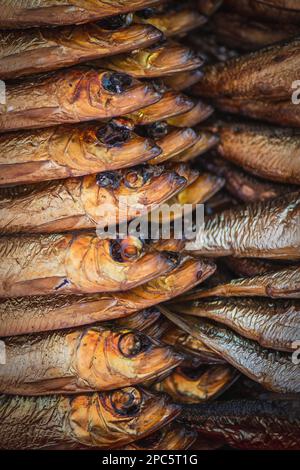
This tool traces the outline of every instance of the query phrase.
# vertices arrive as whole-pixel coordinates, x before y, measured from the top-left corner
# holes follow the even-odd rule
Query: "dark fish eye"
[[[97,23],[101,28],[109,30],[116,30],[129,25],[132,23],[132,19],[133,15],[131,14],[119,14],[121,15],[117,15],[99,20]]]
[[[109,188],[116,189],[119,187],[121,178],[119,174],[116,172],[103,172],[96,175],[96,181],[98,185],[99,186],[103,188]]]
[[[132,85],[133,78],[128,75],[123,73],[113,72],[105,72],[102,78],[102,82],[103,88],[107,91],[111,93],[121,94],[123,92]]]
[[[120,351],[122,355],[128,358],[131,358],[136,356],[142,352],[148,350],[152,343],[149,338],[141,333],[129,332],[124,334],[120,337],[118,346]]]
[[[134,416],[140,411],[142,403],[142,397],[141,393],[138,389],[132,388],[125,388],[111,393],[110,397],[110,401],[113,409],[121,416]]]
[[[128,188],[132,189],[136,189],[140,188],[145,184],[145,180],[144,175],[142,169],[132,169],[128,171],[127,172],[124,178],[124,183]]]
[[[124,262],[135,261],[140,257],[143,250],[143,242],[138,238],[129,236],[125,239],[120,241],[116,240],[111,241],[110,249],[111,255],[114,260],[118,262]]]
[[[96,136],[99,141],[108,147],[116,147],[120,146],[124,143],[130,139],[131,133],[130,129],[128,127],[115,125],[111,123],[106,126],[102,127],[97,130]]]
[[[167,123],[163,121],[162,122],[158,122],[154,123],[153,124],[148,126],[147,129],[148,136],[154,139],[158,139],[163,137],[168,133],[169,127]]]

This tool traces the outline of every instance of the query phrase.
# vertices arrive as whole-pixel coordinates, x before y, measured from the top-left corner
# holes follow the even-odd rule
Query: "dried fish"
[[[202,77],[203,73],[200,66],[199,70],[197,69],[190,71],[185,72],[185,71],[177,73],[173,75],[166,77],[164,77],[164,83],[168,86],[174,90],[179,91],[181,91],[187,88],[188,88],[198,82],[201,77]]]
[[[207,119],[213,113],[214,109],[209,105],[199,100],[195,100],[195,104],[192,109],[184,113],[167,119],[167,123],[174,126],[181,127],[192,127]]]
[[[238,2],[235,0],[223,0],[225,6],[232,10],[237,12],[242,15],[257,19],[262,19],[263,21],[274,22],[278,22],[279,18],[281,23],[285,23],[289,24],[292,23],[299,24],[300,19],[299,8],[298,2],[294,2],[295,8],[292,10],[286,7],[287,4],[285,0],[283,4],[275,3],[268,2],[261,0],[239,0]]]
[[[215,147],[218,143],[218,136],[211,132],[200,128],[197,132],[198,137],[196,142],[186,150],[180,152],[177,156],[172,159],[175,162],[188,162],[201,155],[211,149]]]
[[[177,424],[177,422],[171,424],[166,426],[161,429],[155,433],[141,440],[136,441],[128,445],[120,450],[129,450],[133,451],[138,450],[140,451],[145,450],[152,450],[150,451],[159,450],[187,450],[192,446],[196,439],[197,433],[191,430],[186,428],[182,425]]]
[[[286,265],[281,262],[278,262],[270,260],[250,258],[243,258],[225,257],[224,262],[230,270],[240,277],[252,277],[274,271],[278,271],[290,265]]]
[[[178,128],[170,126],[165,122],[163,121],[149,125],[145,134],[153,137],[157,146],[161,149],[161,153],[150,160],[149,163],[155,165],[166,162],[171,159],[175,161],[176,157],[194,145],[199,140],[199,135],[191,128]],[[144,135],[145,126],[140,128],[143,129],[142,135]]]

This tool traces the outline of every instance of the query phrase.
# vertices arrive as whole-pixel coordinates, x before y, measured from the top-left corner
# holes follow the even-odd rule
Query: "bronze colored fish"
[[[223,325],[202,318],[198,318],[191,316],[174,313],[161,306],[159,308],[164,315],[185,331],[199,339],[208,347],[214,351],[230,364],[248,377],[263,385],[264,387],[277,393],[300,393],[300,370],[298,365],[293,362],[290,353],[282,352],[264,348],[260,346],[257,342],[250,340],[236,333]]]
[[[105,172],[78,178],[71,178],[57,182],[41,183],[28,190],[13,188],[6,188],[0,191],[0,233],[51,233],[82,229],[97,228],[104,228],[111,225],[123,223],[157,208],[161,204],[168,200],[188,184],[190,179],[197,177],[197,173],[184,164],[177,164],[169,166],[143,166],[112,172]]]
[[[115,329],[95,327],[90,329],[68,330],[37,335],[6,339],[6,363],[0,368],[0,393],[27,395],[44,395],[62,393],[72,394],[93,391],[105,391],[137,384],[161,376],[181,363],[182,358],[170,348],[162,345],[140,332],[128,329]]]
[[[172,422],[171,424],[164,427],[155,433],[141,440],[136,441],[128,445],[124,448],[119,450],[135,451],[138,450],[138,451],[149,450],[153,451],[162,450],[186,450],[190,448],[195,441],[197,436],[196,432],[186,428],[182,425]]]
[[[300,259],[300,192],[294,192],[262,203],[258,202],[228,210],[207,219],[204,228],[198,234],[195,242],[191,242],[186,245],[186,250],[198,255],[218,257],[232,255],[238,257],[253,257],[274,259],[293,260]]]
[[[198,141],[199,135],[191,128],[182,128],[170,127],[163,121],[149,126],[150,129],[146,131],[146,135],[153,136],[156,144],[161,149],[161,153],[150,160],[149,163],[155,165],[171,160],[174,162],[178,155],[190,148]],[[161,134],[158,130],[161,129]],[[166,134],[164,131],[165,128]]]
[[[197,53],[187,47],[170,40],[166,42],[155,44],[147,48],[137,50],[127,54],[121,54],[116,56],[101,60],[101,65],[107,68],[118,72],[125,73],[137,78],[148,78],[161,77],[184,71],[197,69],[204,64],[203,58]]]
[[[178,73],[175,74],[168,77],[164,77],[164,83],[172,89],[177,91],[181,91],[185,89],[190,87],[199,81],[203,74],[201,68],[186,72],[185,71]]]
[[[246,338],[252,339],[258,342],[263,347],[277,350],[288,351],[295,351],[294,344],[296,338],[300,338],[300,302],[294,301],[281,301],[277,300],[276,302],[264,299],[241,299],[222,299],[207,301],[198,300],[191,303],[184,303],[180,304],[175,302],[169,307],[175,312],[185,314],[206,318],[224,324]]]
[[[102,326],[122,328],[137,330],[141,332],[144,332],[153,339],[155,338],[148,333],[154,325],[158,323],[161,318],[163,318],[159,310],[155,307],[151,307],[132,314],[126,317],[120,318],[109,323],[109,321]]]
[[[153,251],[150,247],[145,248],[139,239],[132,237],[119,241],[99,238],[95,233],[88,233],[79,234],[27,235],[16,237],[2,237],[0,241],[0,251],[1,255],[0,268],[0,297],[13,297],[68,293],[88,293],[122,291],[135,287],[169,271],[177,263],[174,254]]]
[[[114,391],[73,396],[57,395],[51,396],[29,397],[2,395],[0,401],[0,440],[2,449],[67,449],[90,448],[94,447],[104,449],[118,448],[153,433],[170,422],[178,416],[180,408],[170,402],[166,396],[159,396],[138,388],[128,387]]]
[[[158,381],[153,387],[154,390],[166,393],[171,396],[172,400],[177,403],[184,404],[194,404],[213,399],[220,395],[223,392],[237,379],[238,375],[232,367],[225,365],[217,365],[215,366],[201,366],[198,370],[190,369],[188,370],[181,367],[176,368],[171,374],[160,382]]]
[[[196,405],[185,405],[182,410],[179,420],[185,424],[189,424],[202,435],[223,440],[229,445],[235,448],[247,450],[299,450],[300,428],[300,411],[299,400],[272,400],[236,400],[220,402],[215,402]]]
[[[250,258],[241,258],[227,257],[223,260],[230,270],[240,277],[252,277],[260,275],[277,270],[278,271],[288,266],[278,262],[270,260]]]
[[[197,141],[191,146],[188,149],[181,152],[175,157],[172,160],[175,162],[188,162],[201,155],[211,149],[215,147],[218,143],[218,136],[211,132],[204,129],[199,128],[198,132],[197,130],[198,137]]]
[[[89,60],[130,51],[137,48],[148,46],[162,38],[162,34],[156,29],[147,25],[135,25],[127,26],[125,17],[123,26],[113,31],[94,24],[66,27],[59,29],[47,29],[43,30],[35,29],[26,31],[0,32],[0,78],[3,80],[59,69]]]
[[[193,33],[188,35],[184,42],[190,47],[198,52],[205,60],[205,64],[214,64],[220,62],[225,62],[231,59],[231,58],[239,56],[239,53],[234,49],[227,47],[220,41],[218,39],[216,35],[210,32],[197,31],[197,34]],[[200,79],[202,78],[204,73],[201,67],[201,74]]]
[[[72,176],[81,176],[86,174],[110,171],[143,163],[160,155],[162,151],[155,142],[146,137],[142,137],[131,131],[125,120],[114,120],[107,123],[87,123],[70,126],[58,126],[53,128],[30,131],[22,131],[0,135],[0,186],[34,183],[43,181],[63,179]]]
[[[167,123],[174,126],[181,127],[192,127],[207,119],[215,111],[211,106],[206,104],[199,100],[195,100],[195,104],[192,109],[184,113],[167,119]]]
[[[141,83],[127,75],[104,70],[82,67],[77,67],[47,74],[43,74],[36,77],[14,83],[6,84],[6,104],[0,106],[0,132],[12,130],[47,127],[58,124],[73,123],[98,119],[102,120],[132,112],[139,108],[149,105],[159,100],[162,96],[149,84]]]
[[[299,11],[299,6],[297,1],[297,9],[295,8],[292,10],[282,5],[277,4],[260,0],[239,0],[238,2],[235,0],[223,0],[225,6],[229,9],[237,12],[242,15],[252,18],[270,22],[277,22],[280,18],[280,22],[288,24],[292,23],[299,24],[300,16]]]
[[[65,24],[76,24],[94,22],[100,19],[136,10],[155,5],[160,5],[161,0],[133,0],[129,2],[126,0],[110,0],[109,2],[96,0],[19,0],[16,2],[13,0],[1,0],[1,10],[0,29],[6,29],[25,28],[35,26],[57,26]]]
[[[276,271],[269,271],[264,274],[254,276],[254,277],[235,279],[228,283],[221,284],[215,287],[195,292],[194,294],[188,295],[190,301],[202,298],[214,296],[225,297],[241,297],[245,296],[256,297],[285,298],[300,298],[300,267],[296,266],[292,266]]]

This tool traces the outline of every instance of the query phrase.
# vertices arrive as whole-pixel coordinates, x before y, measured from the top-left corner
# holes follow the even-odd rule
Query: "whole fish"
[[[185,113],[172,117],[167,119],[167,123],[174,126],[181,127],[191,127],[195,126],[204,120],[206,120],[212,114],[214,110],[211,106],[206,104],[199,100],[195,100],[195,104],[193,108]]]
[[[186,404],[193,404],[214,399],[227,389],[237,379],[238,375],[232,367],[225,365],[217,365],[215,366],[203,366],[198,369],[192,369],[188,370],[184,368],[179,367],[172,371],[170,375],[161,381],[156,382],[152,389],[157,391],[166,393],[171,396],[172,400],[177,403]]]
[[[203,69],[204,74],[197,84],[192,87],[192,91],[198,95],[217,99],[217,101],[226,98],[226,100],[238,101],[242,104],[244,100],[253,101],[266,100],[267,102],[272,101],[290,101],[292,93],[292,83],[299,79],[300,63],[300,55],[299,50],[300,40],[296,38],[280,44],[272,45],[258,51],[228,60],[227,62],[214,65],[209,65]]]
[[[110,0],[109,2],[96,0],[20,0],[1,0],[1,11],[0,28],[5,29],[25,28],[33,26],[53,26],[67,24],[77,24],[91,22],[107,17],[145,8],[146,7],[161,4],[161,0],[132,0],[129,4],[127,0]]]
[[[299,24],[300,19],[299,6],[297,0],[293,3],[297,6],[292,10],[286,7],[287,4],[285,0],[283,5],[263,1],[261,0],[239,0],[238,2],[235,0],[223,0],[224,6],[231,10],[235,11],[242,15],[257,19],[270,22],[278,22],[279,18],[281,23],[290,24],[292,23]]]
[[[162,150],[155,142],[146,137],[142,137],[133,132],[125,120],[114,120],[107,123],[87,123],[76,125],[57,126],[52,128],[29,131],[22,131],[0,135],[0,186],[5,186],[61,179],[73,176],[81,176],[87,174],[110,171],[143,163],[161,154]]]
[[[227,257],[223,259],[227,267],[239,277],[252,277],[274,271],[278,271],[285,267],[289,266],[278,262],[270,260],[250,258],[243,258]]]
[[[73,123],[98,119],[106,119],[128,113],[158,101],[161,96],[149,83],[141,83],[127,75],[99,69],[82,67],[77,67],[61,71],[44,74],[18,82],[6,84],[6,105],[0,105],[0,132],[12,130],[47,127],[58,124]]]
[[[57,395],[51,396],[29,397],[2,395],[0,399],[0,443],[2,449],[72,449],[97,447],[103,449],[117,448],[155,432],[176,418],[180,411],[179,407],[171,403],[166,396],[159,396],[138,388],[128,387],[114,391],[73,396]]]
[[[234,279],[230,282],[221,284],[211,288],[198,291],[193,294],[188,295],[188,300],[194,300],[213,296],[224,297],[241,297],[245,296],[256,297],[285,298],[300,298],[300,266],[291,266],[283,269],[278,269],[275,271],[268,271],[264,274],[257,275],[253,277]]]
[[[192,446],[196,439],[197,433],[188,428],[186,428],[182,425],[172,422],[171,424],[164,427],[155,433],[141,440],[136,441],[119,450],[134,451],[139,450],[137,451],[149,450],[153,451],[162,450],[187,450]]]
[[[114,30],[108,30],[96,24],[66,27],[59,29],[35,29],[26,31],[0,32],[0,78],[4,80],[67,67],[78,63],[111,55],[130,51],[137,48],[148,46],[162,38],[162,33],[149,25],[135,25],[127,26],[125,16],[125,27]]]
[[[0,268],[0,297],[14,297],[38,295],[73,293],[89,293],[123,291],[144,283],[169,271],[178,261],[174,253],[167,253],[151,250],[151,246],[145,247],[139,238],[131,237],[121,240],[105,239],[98,237],[96,233],[86,233],[79,234],[27,235],[17,237],[2,237],[0,241],[0,251],[1,255]]]
[[[6,353],[6,363],[0,367],[0,393],[27,395],[45,395],[57,393],[65,393],[69,394],[93,391],[105,391],[137,384],[150,379],[158,377],[170,371],[182,361],[180,355],[168,347],[161,345],[144,334],[133,330],[94,327],[89,329],[66,330],[37,335],[5,339]]]
[[[188,162],[192,160],[213,148],[218,144],[218,136],[212,132],[201,129],[197,130],[198,138],[196,142],[191,146],[187,149],[181,152],[175,157],[172,160],[175,162]]]
[[[214,14],[222,4],[223,2],[223,0],[197,0],[197,5],[198,9],[202,14],[206,16],[210,16]]]
[[[153,136],[156,146],[161,149],[161,153],[150,160],[148,163],[154,165],[160,164],[170,160],[175,161],[176,158],[180,153],[185,151],[194,145],[199,138],[198,132],[191,128],[177,128],[172,126],[168,126],[165,121],[155,123],[152,125],[147,126],[146,135]],[[145,135],[144,131],[145,127],[141,127],[142,131],[141,135]],[[157,129],[162,129],[161,135],[160,133]],[[167,132],[165,134],[163,129]]]
[[[194,429],[205,436],[214,437],[224,441],[229,445],[235,448],[247,450],[295,450],[299,449],[300,430],[300,411],[299,400],[231,400],[233,401],[216,402],[194,405],[183,405],[179,420],[182,421],[185,425],[189,424]]]
[[[187,185],[194,181],[198,174],[197,170],[192,170],[184,164],[177,164],[170,166],[143,166],[112,172],[105,172],[78,178],[71,178],[56,182],[42,183],[33,186],[30,190],[21,188],[6,188],[0,191],[0,233],[51,233],[82,229],[97,228],[104,228],[111,225],[123,223],[157,208],[161,204],[168,200]]]
[[[257,342],[250,340],[236,333],[223,325],[201,318],[174,313],[164,307],[160,306],[159,308],[164,315],[185,331],[199,339],[208,347],[222,356],[222,358],[246,376],[259,383],[269,390],[279,393],[300,393],[300,370],[298,365],[292,361],[291,353],[271,350],[261,347]]]
[[[295,351],[294,343],[296,338],[300,338],[300,301],[282,301],[276,300],[276,302],[264,299],[245,299],[222,299],[207,301],[197,300],[191,303],[184,303],[180,304],[175,302],[170,307],[174,312],[206,318],[224,324],[246,338],[252,339],[258,342],[262,347],[284,351]]]
[[[101,60],[101,64],[106,68],[123,73],[127,73],[132,76],[138,78],[148,78],[161,77],[184,71],[197,69],[204,64],[204,60],[200,55],[189,48],[173,41],[169,40],[168,41],[155,44],[146,48],[133,51],[127,54],[121,54],[116,56]]]
[[[75,327],[87,324],[92,324],[129,316],[131,314],[165,301],[183,293],[203,281],[214,272],[216,266],[211,262],[194,259],[183,260],[171,271],[159,276],[158,271],[163,271],[157,262],[155,269],[155,274],[152,281],[145,282],[142,286],[134,288],[127,292],[110,293],[87,295],[59,295],[59,290],[56,295],[0,299],[0,336],[12,336]],[[157,254],[159,260],[164,260],[164,254]]]
[[[199,231],[195,242],[191,242],[186,245],[186,250],[198,255],[218,257],[232,255],[238,257],[249,257],[290,260],[300,259],[300,192],[293,192],[271,200],[249,204],[245,207],[239,207],[227,210],[207,219],[205,223],[205,228]]]
[[[199,81],[203,74],[201,67],[200,68],[190,71],[184,72],[186,71],[180,72],[170,76],[164,77],[164,83],[172,89],[177,91],[181,91],[185,89],[190,87]]]

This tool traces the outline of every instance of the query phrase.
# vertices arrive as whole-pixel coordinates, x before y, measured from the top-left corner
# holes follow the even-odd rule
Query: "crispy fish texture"
[[[69,394],[93,391],[105,391],[137,384],[150,379],[158,377],[180,364],[181,360],[180,355],[170,348],[162,345],[140,332],[126,329],[95,328],[55,332],[37,335],[6,339],[6,364],[0,369],[0,393],[27,395],[45,395],[57,393],[65,393]]]
[[[124,223],[155,209],[185,187],[191,177],[196,173],[184,164],[176,164],[167,166],[143,166],[112,172],[105,172],[78,178],[72,178],[47,184],[43,183],[33,186],[31,190],[12,188],[6,188],[0,191],[0,233],[51,233],[82,229],[97,228],[103,228],[116,224]]]
[[[168,86],[174,90],[179,91],[185,90],[185,89],[190,87],[199,81],[203,74],[201,67],[197,69],[190,71],[177,73],[168,77],[164,77],[164,83]]]
[[[252,101],[266,100],[267,102],[272,101],[290,101],[292,92],[291,86],[294,81],[298,80],[300,68],[300,55],[299,50],[300,40],[296,38],[286,42],[267,47],[258,51],[235,58],[231,59],[225,63],[221,63],[216,65],[209,65],[205,67],[203,76],[196,85],[192,87],[193,92],[198,95],[213,98],[237,101],[241,103],[245,100]]]
[[[295,338],[300,337],[300,302],[294,301],[272,301],[264,299],[245,299],[220,299],[208,301],[204,301],[198,300],[191,303],[185,303],[179,304],[174,302],[171,307],[173,311],[198,317],[202,317],[216,321],[224,324],[243,336],[256,341],[263,347],[277,350],[288,351],[294,351],[295,347],[293,345]]]
[[[198,255],[218,257],[232,255],[238,257],[251,257],[290,260],[300,259],[300,192],[293,192],[269,201],[259,202],[227,210],[206,220],[205,228],[198,233],[195,242],[191,242],[186,245],[186,250]]]
[[[160,4],[162,0],[132,0],[129,2],[126,0],[110,0],[109,2],[96,0],[1,0],[1,11],[0,28],[5,29],[25,28],[35,26],[56,26],[66,24],[77,24],[93,22],[103,18],[133,11],[146,7]]]
[[[141,83],[127,75],[99,69],[82,67],[76,67],[61,71],[44,74],[18,82],[7,84],[6,89],[7,104],[0,106],[0,132],[12,130],[47,127],[59,124],[65,124],[98,119],[109,119],[113,117],[132,112],[137,109],[151,104],[159,100],[161,96],[150,84]]]
[[[160,305],[160,310],[169,320],[173,321],[176,325],[202,341],[207,346],[220,355],[230,364],[248,377],[264,386],[267,389],[277,393],[300,393],[300,371],[299,366],[292,362],[290,353],[276,351],[269,349],[263,348],[256,342],[239,335],[223,325],[201,318],[197,318],[192,316],[173,313]]]
[[[89,295],[59,295],[39,296],[3,299],[0,302],[0,336],[12,336],[30,333],[55,330],[74,327],[126,317],[138,311],[168,300],[183,293],[189,289],[203,281],[214,272],[215,268],[213,263],[195,259],[188,259],[180,262],[178,266],[171,271],[127,292],[109,293]],[[156,275],[158,275],[158,264],[155,268]]]
[[[229,10],[237,12],[242,15],[247,16],[251,18],[260,19],[264,21],[273,22],[277,22],[280,18],[280,22],[289,24],[292,23],[299,24],[300,18],[299,5],[297,1],[295,3],[295,8],[291,10],[284,5],[277,4],[260,0],[239,0],[238,2],[235,0],[223,0],[225,5]],[[285,5],[287,3],[284,1]]]
[[[252,277],[235,279],[228,283],[218,285],[212,288],[196,292],[194,296],[190,295],[189,298],[191,300],[214,296],[225,297],[240,297],[244,296],[257,297],[284,298],[300,298],[300,267],[296,266],[293,266],[275,271],[270,271],[263,274]]]
[[[148,138],[139,136],[126,126],[126,122],[114,120],[107,123],[87,123],[76,125],[57,126],[52,128],[29,131],[22,131],[0,135],[0,186],[6,186],[42,182],[40,181],[56,180],[76,176],[120,169],[144,163],[153,158],[158,157],[162,152],[155,142]]]
[[[153,387],[154,390],[166,393],[171,396],[172,400],[177,403],[184,404],[194,404],[213,399],[220,395],[223,392],[237,379],[238,375],[235,369],[230,366],[224,365],[217,365],[213,366],[202,366],[197,370],[179,367],[173,370],[171,374],[160,382],[157,382]]]
[[[276,400],[236,400],[201,404],[197,405],[187,405],[183,407],[179,420],[186,424],[190,425],[202,435],[203,434],[223,440],[229,445],[235,448],[247,450],[295,450],[299,449],[300,430],[300,411],[299,400]]]
[[[162,38],[162,33],[149,25],[133,25],[112,31],[101,27],[97,23],[79,26],[67,27],[59,29],[47,29],[43,30],[35,29],[26,31],[0,32],[0,78],[3,80],[59,69],[89,60],[130,51],[137,48],[148,46]]]
[[[201,155],[211,149],[215,147],[218,143],[218,136],[211,132],[204,129],[199,128],[198,132],[197,130],[198,137],[197,141],[190,147],[188,149],[181,152],[175,157],[172,160],[175,162],[188,162]]]
[[[120,450],[129,450],[133,451],[152,450],[150,451],[159,450],[186,450],[190,448],[195,441],[197,436],[196,432],[186,428],[182,425],[180,425],[175,422],[168,425],[164,427],[155,433],[141,440],[136,441],[128,445]]]
[[[119,72],[126,73],[137,78],[147,78],[162,77],[166,75],[170,75],[184,71],[197,69],[204,64],[203,58],[197,53],[187,47],[170,40],[162,44],[158,44],[126,54],[121,54],[116,56],[101,60],[101,64],[106,68]]]
[[[123,291],[149,281],[170,270],[177,262],[173,254],[153,251],[150,247],[145,248],[139,239],[132,237],[119,241],[99,238],[95,232],[78,234],[28,235],[16,237],[2,237],[0,241],[1,260],[0,265],[0,297],[12,297],[68,293],[89,293]]]
[[[209,105],[199,100],[195,100],[195,104],[193,108],[185,113],[172,117],[167,119],[167,123],[174,126],[181,127],[192,127],[207,119],[215,110]]]
[[[2,449],[76,449],[84,447],[90,448],[95,447],[103,449],[117,448],[155,432],[178,416],[180,408],[172,404],[166,396],[158,396],[148,391],[133,387],[127,387],[116,391],[70,396],[62,395],[31,397],[14,396],[2,395],[0,399],[0,440]]]

